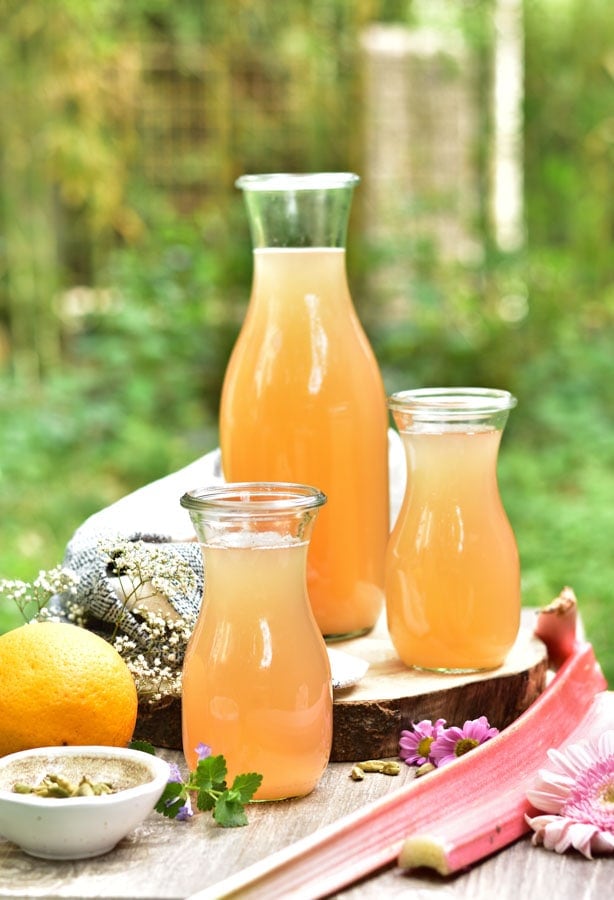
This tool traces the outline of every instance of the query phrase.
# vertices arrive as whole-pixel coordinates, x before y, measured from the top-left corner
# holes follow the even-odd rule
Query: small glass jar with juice
[[[403,503],[388,544],[386,567],[386,598],[388,627],[393,644],[402,660],[411,667],[449,672],[485,670],[499,666],[514,643],[520,624],[520,569],[516,541],[500,497],[496,471],[499,446],[506,420],[516,401],[509,392],[478,388],[435,388],[398,392],[388,400],[404,446],[407,464],[407,484]]]
[[[306,795],[314,788],[328,763],[332,740],[332,697],[331,674],[327,650],[308,601],[305,576],[307,549],[316,516],[326,498],[317,488],[295,484],[271,483],[233,483],[187,492],[180,501],[188,510],[202,547],[205,577],[202,607],[184,659],[182,693],[182,723],[184,755],[190,769],[197,766],[197,744],[204,743],[226,758],[230,782],[238,773],[257,772],[264,776],[255,800],[275,800]]]

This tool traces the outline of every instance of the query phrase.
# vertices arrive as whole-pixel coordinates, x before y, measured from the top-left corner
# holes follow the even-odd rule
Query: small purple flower
[[[179,783],[183,781],[178,765],[172,762],[169,765],[169,774],[168,783]]]
[[[185,821],[193,816],[192,804],[190,798],[188,797],[184,805],[180,808],[175,817],[176,821]]]
[[[486,717],[481,715],[478,719],[465,721],[462,728],[455,726],[445,729],[437,736],[430,749],[431,761],[437,766],[446,765],[497,735],[499,730],[490,726]]]
[[[201,742],[196,746],[195,751],[199,760],[203,760],[210,756],[212,752],[211,747]]]
[[[429,720],[424,720],[418,723],[412,723],[413,731],[402,730],[399,742],[399,757],[409,765],[422,765],[427,762],[432,762],[431,755],[431,748],[434,742],[443,731],[446,723],[446,719],[438,719],[434,724]]]

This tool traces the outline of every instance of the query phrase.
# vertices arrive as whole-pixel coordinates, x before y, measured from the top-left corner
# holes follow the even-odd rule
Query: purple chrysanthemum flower
[[[562,853],[572,846],[590,859],[593,853],[614,853],[614,730],[602,733],[597,740],[586,740],[570,746],[564,751],[548,750],[548,756],[553,768],[540,771],[535,788],[526,793],[530,803],[544,814],[533,817],[526,816],[526,821],[534,831],[533,844],[543,844],[546,849]]]
[[[195,747],[195,751],[197,755],[199,760],[202,760],[210,756],[211,756],[212,750],[210,746],[201,742]]]
[[[402,730],[399,742],[399,757],[409,765],[422,765],[427,762],[431,761],[431,748],[434,742],[442,732],[446,723],[446,719],[438,719],[434,724],[429,720],[424,720],[418,723],[412,723],[413,731]]]
[[[444,730],[437,736],[430,749],[431,761],[437,766],[442,766],[452,762],[481,744],[496,736],[500,732],[495,728],[490,726],[486,717],[482,716],[477,719],[465,721],[463,727],[453,726]]]

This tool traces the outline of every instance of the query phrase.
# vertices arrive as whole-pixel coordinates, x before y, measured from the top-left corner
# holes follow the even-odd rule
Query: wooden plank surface
[[[349,779],[349,763],[331,763],[317,789],[307,798],[274,804],[254,804],[248,809],[249,826],[237,829],[219,829],[208,814],[200,814],[187,823],[172,822],[155,813],[108,855],[91,860],[68,862],[35,860],[0,838],[0,898],[46,898],[50,900],[103,900],[181,900],[320,828],[356,808],[400,787],[410,775],[405,766],[398,778],[373,774],[360,783]],[[354,900],[411,895],[412,900],[462,900],[517,900],[524,897],[539,900],[609,900],[614,882],[614,859],[588,861],[574,852],[562,856],[531,846],[528,837],[467,872],[446,879],[425,870],[408,874],[392,866],[334,896]],[[160,754],[183,765],[180,753],[160,750]],[[480,802],[478,796],[467,799],[468,804]]]

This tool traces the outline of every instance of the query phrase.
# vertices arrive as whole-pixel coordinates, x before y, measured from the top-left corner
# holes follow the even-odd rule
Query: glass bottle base
[[[477,674],[489,672],[498,669],[503,663],[491,664],[493,665],[479,666],[447,667],[445,666],[429,666],[410,664],[409,668],[418,672],[423,672],[429,674],[454,675],[460,675]]]
[[[301,799],[312,793],[315,788],[313,787],[308,790],[282,792],[279,796],[271,797],[255,797],[250,800],[250,805],[258,805],[270,803],[278,803],[290,800]]]
[[[369,626],[364,628],[337,634],[324,634],[323,637],[326,643],[332,643],[339,642],[356,638],[363,636],[371,632],[374,626]]]

